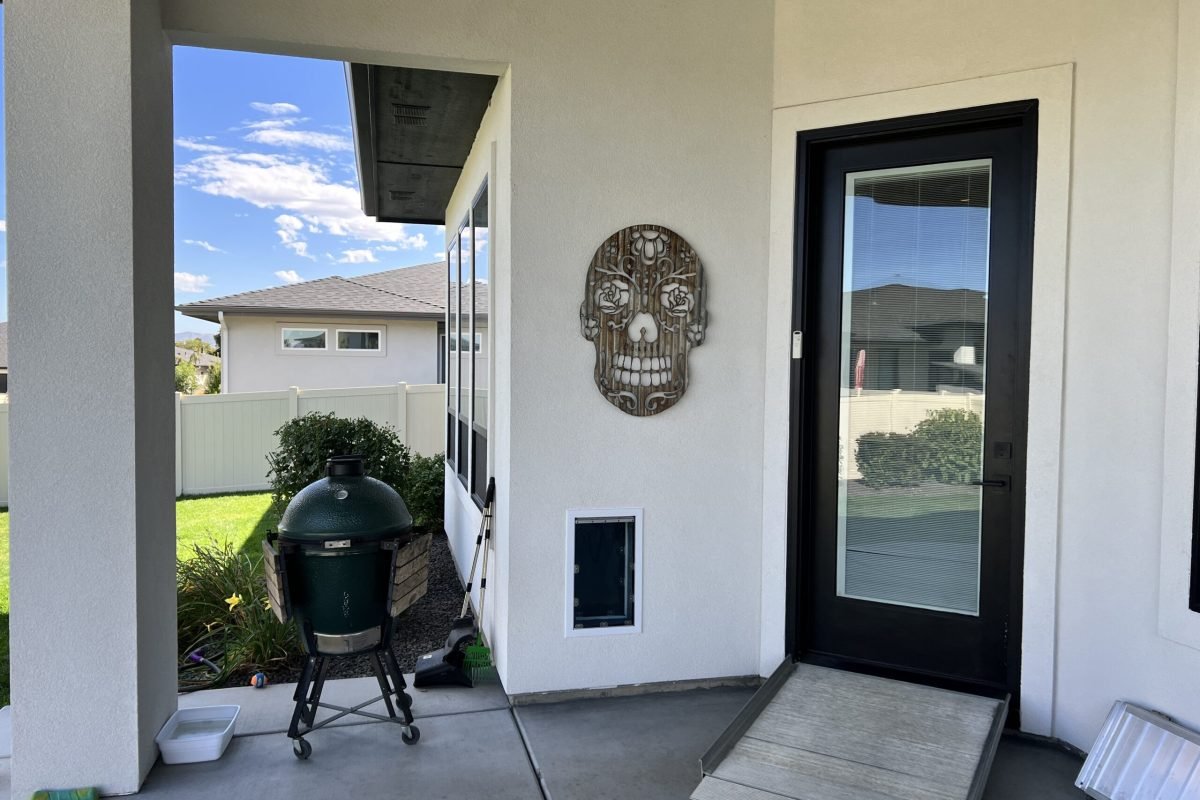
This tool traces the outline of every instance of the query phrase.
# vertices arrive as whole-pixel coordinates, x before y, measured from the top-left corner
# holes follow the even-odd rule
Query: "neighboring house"
[[[843,377],[843,387],[870,390],[941,391],[982,391],[986,298],[983,292],[969,289],[941,289],[895,284],[847,292],[851,310],[848,366]],[[855,368],[860,362],[862,367],[857,375]]]
[[[297,386],[307,389],[351,387],[398,383],[425,384],[444,382],[444,339],[447,296],[446,263],[437,262],[348,278],[335,276],[188,303],[176,308],[185,315],[221,325],[222,392],[268,391]],[[476,334],[463,330],[463,340],[476,353],[477,370],[487,370],[487,283],[476,284]]]
[[[8,393],[8,321],[0,322],[0,393]]]
[[[203,393],[214,368],[219,368],[221,361],[220,357],[176,346],[175,351],[175,365],[184,362],[189,362],[196,366],[197,393]]]

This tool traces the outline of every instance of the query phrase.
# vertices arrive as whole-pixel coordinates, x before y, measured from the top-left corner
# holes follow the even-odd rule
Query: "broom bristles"
[[[484,642],[481,633],[472,644],[465,649],[463,667],[475,681],[494,673],[491,652]]]

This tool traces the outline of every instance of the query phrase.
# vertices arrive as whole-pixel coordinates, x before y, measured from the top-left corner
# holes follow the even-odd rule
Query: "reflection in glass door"
[[[837,481],[837,595],[843,597],[969,615],[979,614],[985,364],[987,325],[992,160],[982,159],[912,167],[854,172],[846,174],[840,343],[839,458]]]

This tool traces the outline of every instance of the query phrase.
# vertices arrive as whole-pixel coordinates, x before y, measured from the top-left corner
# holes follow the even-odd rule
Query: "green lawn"
[[[256,555],[265,532],[276,525],[278,518],[272,510],[269,493],[253,493],[182,499],[176,502],[177,556],[185,559],[191,552],[191,545],[229,541],[235,548]],[[8,633],[9,611],[9,515],[6,508],[0,511],[0,706],[9,704],[9,638]]]
[[[265,531],[276,527],[278,518],[272,509],[269,493],[223,495],[181,499],[176,502],[176,523],[177,557],[183,560],[191,556],[193,545],[229,541],[233,547],[249,554],[258,554]]]

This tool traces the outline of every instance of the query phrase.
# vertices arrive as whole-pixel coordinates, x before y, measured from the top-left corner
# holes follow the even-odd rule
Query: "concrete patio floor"
[[[295,759],[285,732],[290,716],[292,684],[257,689],[239,687],[180,696],[180,707],[236,703],[242,707],[235,738],[220,761],[189,765],[156,765],[137,797],[195,800],[282,797],[298,800],[335,797],[488,798],[492,800],[628,800],[632,798],[686,800],[700,779],[698,759],[753,693],[749,688],[722,688],[511,707],[499,684],[469,689],[411,690],[421,740],[414,747],[402,744],[400,726],[348,717],[309,737],[314,752],[308,762]],[[1082,762],[1062,749],[1016,737],[1004,738],[983,800],[1055,800],[1084,797],[1072,784]],[[360,702],[376,693],[374,678],[329,681],[324,699],[339,706]],[[0,790],[7,790],[8,766],[0,759]]]

